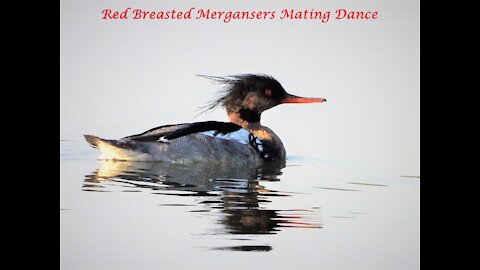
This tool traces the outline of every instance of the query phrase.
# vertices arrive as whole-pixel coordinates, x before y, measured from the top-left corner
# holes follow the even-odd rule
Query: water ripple
[[[280,181],[281,170],[284,166],[273,164],[249,167],[211,166],[203,164],[185,166],[176,164],[168,164],[157,162],[136,162],[100,161],[101,167],[91,174],[86,175],[82,189],[84,191],[104,192],[108,191],[137,192],[143,191],[162,196],[197,197],[196,204],[189,204],[173,202],[156,204],[161,207],[186,207],[190,213],[210,213],[207,217],[216,219],[215,224],[219,225],[206,232],[210,235],[243,235],[276,234],[284,228],[318,229],[323,227],[318,217],[319,211],[315,209],[269,209],[269,205],[275,197],[301,196],[301,193],[272,190],[266,187],[271,183]],[[247,251],[271,251],[271,247],[267,245],[240,245],[242,246],[222,247],[214,248],[214,250]]]

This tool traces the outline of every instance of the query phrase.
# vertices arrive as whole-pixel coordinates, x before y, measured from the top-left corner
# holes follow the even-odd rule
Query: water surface
[[[97,152],[82,141],[60,141],[61,186],[61,269],[299,269],[419,269],[419,176],[382,175],[378,169],[370,168],[374,175],[366,175],[367,168],[360,169],[351,164],[330,160],[289,156],[286,167],[262,166],[249,168],[206,165],[186,166],[152,162],[117,162],[96,160]]]

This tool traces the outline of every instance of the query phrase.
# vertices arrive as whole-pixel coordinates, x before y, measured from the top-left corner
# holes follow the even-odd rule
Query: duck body
[[[205,122],[187,123],[161,126],[137,135],[130,136],[117,140],[107,140],[91,135],[84,135],[87,141],[93,146],[101,151],[100,160],[154,161],[160,161],[178,163],[213,162],[247,164],[268,161],[282,161],[285,157],[285,151],[282,143],[275,145],[268,140],[262,140],[247,130],[233,123],[209,121]]]
[[[324,102],[326,99],[316,98],[302,98],[288,94],[276,80],[269,76],[248,74],[226,77],[206,77],[225,84],[229,86],[219,98],[210,103],[208,109],[212,109],[218,106],[226,107],[230,122],[222,122],[212,121],[166,125],[154,128],[141,133],[116,140],[109,140],[91,135],[84,135],[85,139],[94,147],[101,151],[100,160],[155,161],[189,164],[198,162],[244,164],[256,164],[264,162],[285,162],[286,152],[281,139],[270,129],[260,124],[261,113],[266,110],[281,103],[301,103]]]

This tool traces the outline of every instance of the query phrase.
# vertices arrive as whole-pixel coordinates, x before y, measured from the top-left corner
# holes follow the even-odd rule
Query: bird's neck
[[[268,141],[275,145],[280,156],[283,157],[285,156],[285,150],[282,142],[278,136],[269,128],[260,124],[260,114],[258,114],[258,121],[249,121],[244,118],[244,113],[242,114],[240,110],[235,112],[229,112],[228,115],[230,122],[234,123],[249,131],[251,133],[260,139]]]
[[[248,111],[245,114],[245,110],[241,110],[233,112],[228,112],[228,115],[230,122],[234,123],[251,132],[258,137],[262,139],[271,139],[271,137],[266,134],[263,134],[259,133],[258,135],[254,133],[256,133],[266,128],[260,124],[260,114],[256,113],[252,111]]]

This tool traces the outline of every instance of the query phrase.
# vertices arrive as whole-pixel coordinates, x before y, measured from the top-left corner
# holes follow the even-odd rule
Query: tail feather
[[[98,150],[99,146],[98,145],[101,140],[104,140],[100,138],[92,135],[84,135],[84,136],[86,140],[93,148],[97,148]]]
[[[145,158],[145,153],[137,152],[133,149],[129,149],[128,144],[122,144],[115,140],[108,140],[98,137],[91,135],[84,135],[86,140],[92,147],[100,150],[101,154],[99,159],[106,160],[126,160],[141,159]]]

